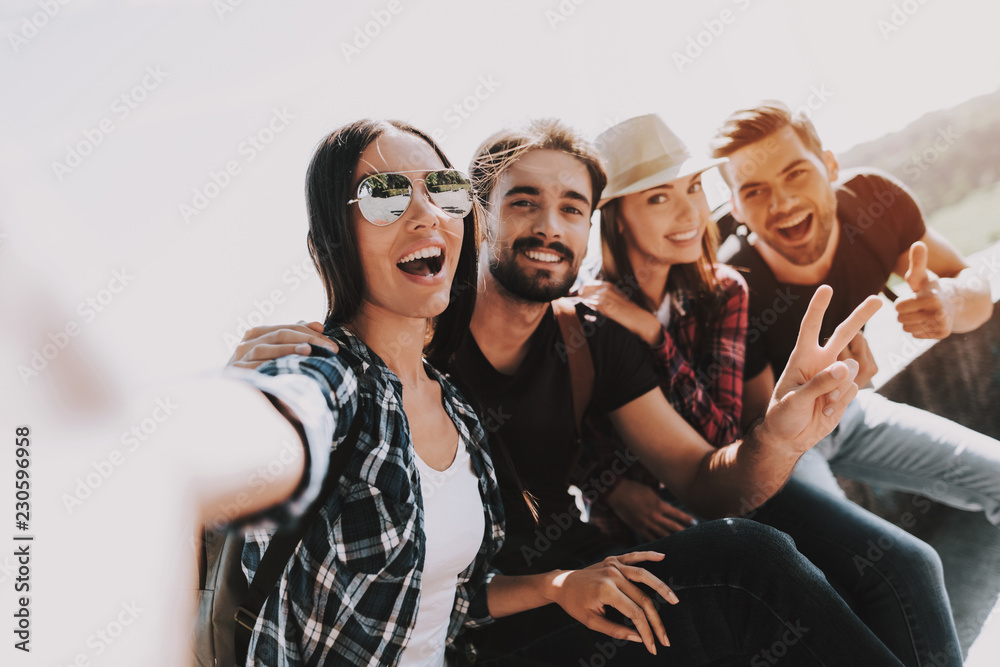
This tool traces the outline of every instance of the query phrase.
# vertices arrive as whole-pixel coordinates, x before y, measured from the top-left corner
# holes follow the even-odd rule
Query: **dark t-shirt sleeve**
[[[767,347],[767,339],[761,336],[759,330],[754,330],[753,335],[754,341],[751,343],[749,336],[747,341],[744,366],[744,381],[755,378],[766,369],[769,363],[769,357]]]
[[[590,351],[595,371],[595,386],[589,410],[599,414],[613,411],[658,387],[658,380],[652,365],[649,351],[639,338],[616,322],[583,306],[577,306],[586,335],[588,329],[594,330],[590,340]]]
[[[718,254],[719,261],[738,271],[747,283],[749,295],[748,304],[748,316],[743,377],[747,380],[757,377],[769,364],[768,338],[763,333],[763,326],[760,320],[762,292],[773,292],[778,286],[758,255],[747,243],[745,234],[731,234],[720,247]]]
[[[922,213],[913,195],[903,184],[887,173],[876,170],[867,169],[856,173],[850,172],[844,175],[838,197],[842,214],[847,213],[848,221],[844,224],[843,233],[849,243],[875,225],[882,226],[873,237],[872,250],[879,254],[883,263],[891,271],[900,255],[926,234],[926,224]]]

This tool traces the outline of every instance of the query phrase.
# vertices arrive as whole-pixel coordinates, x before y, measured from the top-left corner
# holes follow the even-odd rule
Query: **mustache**
[[[575,253],[569,248],[563,244],[557,241],[547,245],[539,238],[532,236],[519,238],[512,242],[511,249],[514,252],[531,250],[544,248],[561,254],[572,264],[575,259]]]

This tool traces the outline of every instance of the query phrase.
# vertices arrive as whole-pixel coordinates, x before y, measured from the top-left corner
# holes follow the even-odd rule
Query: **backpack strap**
[[[252,632],[264,603],[277,584],[294,551],[319,511],[324,499],[328,497],[338,483],[356,447],[363,420],[360,415],[355,415],[347,435],[340,445],[331,451],[328,472],[317,500],[295,523],[279,528],[271,538],[249,587],[247,596],[235,615],[235,646],[237,658],[245,664]]]
[[[561,331],[569,365],[575,424],[579,436],[584,415],[592,396],[595,383],[595,372],[587,339],[576,311],[575,300],[568,298],[562,298],[552,302],[552,307]]]

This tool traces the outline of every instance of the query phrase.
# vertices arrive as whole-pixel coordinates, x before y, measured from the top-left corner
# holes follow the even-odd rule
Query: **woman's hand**
[[[617,515],[644,540],[652,541],[680,531],[694,524],[694,518],[663,500],[655,489],[643,483],[623,478],[607,496],[608,503]]]
[[[598,312],[615,321],[639,337],[649,345],[656,345],[662,339],[662,326],[656,316],[633,302],[614,285],[605,281],[590,281],[581,287],[579,294],[586,304]]]
[[[253,369],[270,360],[294,354],[309,355],[310,351],[309,344],[327,348],[335,353],[339,350],[338,345],[323,335],[323,325],[318,322],[301,322],[297,325],[283,325],[255,327],[247,332],[226,365]]]
[[[593,630],[601,632],[617,639],[644,643],[649,653],[656,654],[655,637],[665,646],[670,645],[655,602],[635,584],[639,582],[650,587],[671,604],[677,604],[678,598],[668,586],[648,571],[633,564],[645,561],[661,561],[665,554],[645,550],[609,557],[584,569],[551,573],[552,577],[549,599],[557,603],[571,616]],[[635,630],[613,622],[605,616],[604,607],[613,607],[633,622]]]

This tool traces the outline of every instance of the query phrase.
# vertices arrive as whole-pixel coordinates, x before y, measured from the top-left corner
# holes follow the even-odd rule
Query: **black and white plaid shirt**
[[[402,385],[396,376],[365,344],[345,329],[337,327],[326,332],[341,347],[337,356],[315,347],[312,357],[289,356],[263,364],[258,370],[268,375],[301,374],[317,381],[335,422],[333,448],[343,442],[352,419],[364,419],[357,447],[334,493],[328,498],[291,559],[275,593],[268,598],[256,625],[249,649],[248,664],[287,667],[303,665],[395,665],[416,620],[425,550],[421,491],[408,424],[402,408]],[[486,521],[483,539],[475,561],[460,575],[447,640],[452,643],[463,626],[475,627],[491,621],[486,604],[486,588],[493,575],[488,566],[503,540],[503,511],[484,431],[474,410],[442,375],[425,363],[428,374],[441,384],[444,407],[470,453],[473,471],[478,478]],[[255,573],[272,531],[258,528],[248,531],[242,561],[248,579]],[[303,423],[311,418],[292,406]]]

